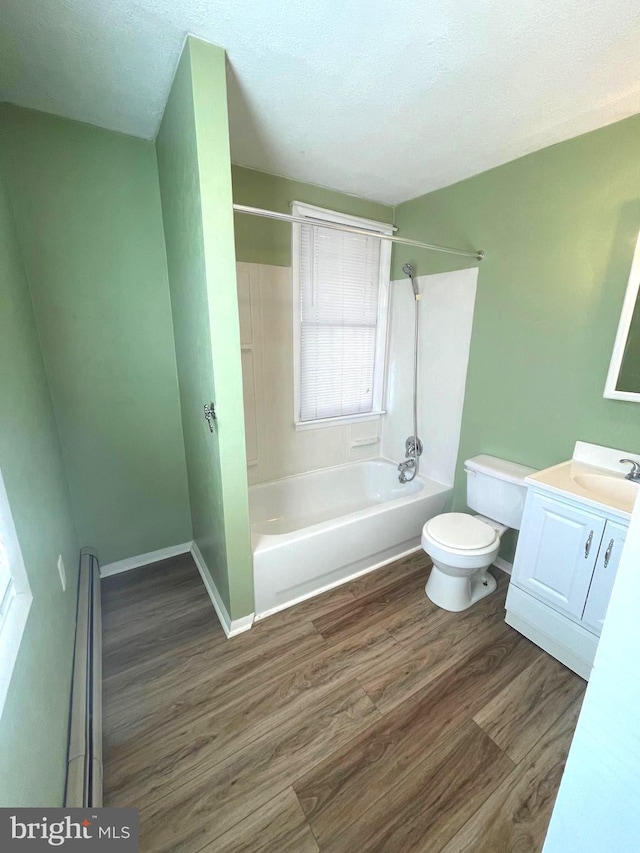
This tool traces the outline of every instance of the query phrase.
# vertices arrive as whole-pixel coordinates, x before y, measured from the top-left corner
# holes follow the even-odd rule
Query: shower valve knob
[[[413,436],[410,436],[405,443],[405,456],[408,458],[415,458],[415,456],[421,456],[423,452],[423,445],[422,441],[418,437],[415,441]],[[416,445],[416,440],[417,442],[417,448]]]

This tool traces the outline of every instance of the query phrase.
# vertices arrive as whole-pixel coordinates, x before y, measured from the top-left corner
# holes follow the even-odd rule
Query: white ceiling
[[[545,146],[640,112],[640,4],[635,0],[317,0],[43,0],[0,0],[0,99],[147,138],[155,136],[185,34],[189,32],[228,49],[232,157],[236,163],[394,204],[446,185]]]

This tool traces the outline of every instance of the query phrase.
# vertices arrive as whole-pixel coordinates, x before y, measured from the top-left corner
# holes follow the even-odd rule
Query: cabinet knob
[[[610,560],[614,544],[614,539],[611,539],[606,550],[604,558],[604,567],[607,568]]]
[[[595,531],[591,530],[585,544],[585,549],[584,556],[586,560],[589,555],[593,539],[594,532]]]

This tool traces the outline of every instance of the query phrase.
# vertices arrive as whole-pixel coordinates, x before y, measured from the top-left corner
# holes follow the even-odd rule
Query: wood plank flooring
[[[423,593],[430,563],[422,552],[260,622],[251,631],[227,641],[190,556],[180,557],[103,580],[105,805],[140,808],[141,851],[175,851],[179,853],[351,853],[389,851],[532,853],[541,849],[586,684],[503,622],[507,577],[498,572],[498,591],[462,615],[436,609]]]

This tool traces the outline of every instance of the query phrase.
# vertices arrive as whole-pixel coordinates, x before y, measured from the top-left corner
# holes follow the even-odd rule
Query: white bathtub
[[[419,476],[411,484],[399,484],[396,464],[384,459],[375,459],[289,477],[249,487],[249,497],[252,537],[256,620],[262,618],[405,555],[420,546],[421,530],[426,521],[448,508],[452,488]]]

